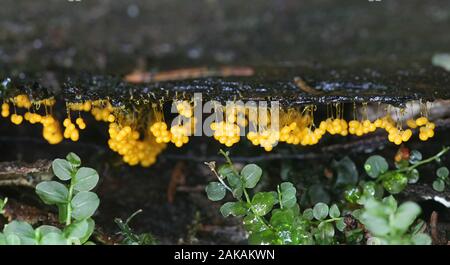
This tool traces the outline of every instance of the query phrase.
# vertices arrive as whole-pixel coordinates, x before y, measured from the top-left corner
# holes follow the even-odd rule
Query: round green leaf
[[[64,234],[67,239],[77,244],[82,244],[86,242],[92,234],[94,230],[95,222],[90,218],[87,219],[85,219],[73,223],[69,226],[64,229]]]
[[[449,171],[447,167],[439,167],[441,168],[437,169],[436,173],[439,178],[444,179],[448,177],[449,175]]]
[[[36,187],[36,192],[43,202],[47,204],[51,204],[66,203],[67,201],[68,195],[68,191],[66,187],[62,184],[58,182],[54,181],[46,181],[39,183]]]
[[[257,232],[253,233],[249,235],[248,242],[251,245],[266,245],[275,243],[276,237],[272,230],[263,230],[265,231]]]
[[[226,189],[225,189],[224,185],[218,182],[210,182],[205,189],[206,192],[208,197],[211,201],[218,201],[224,198],[226,193]]]
[[[61,230],[58,228],[53,226],[47,225],[42,225],[36,229],[36,233],[41,237],[47,234],[52,233],[61,233]]]
[[[344,231],[346,227],[346,222],[345,224],[344,218],[340,218],[336,223],[336,227],[339,231],[343,232]]]
[[[248,164],[242,169],[241,174],[243,176],[245,183],[245,188],[253,188],[256,186],[260,179],[262,175],[262,169],[256,165],[254,164]]]
[[[443,192],[445,188],[445,182],[440,179],[438,179],[434,181],[432,185],[433,189],[439,192]]]
[[[319,203],[316,204],[313,209],[313,214],[314,218],[318,220],[322,220],[326,218],[328,216],[329,210],[329,206],[324,203],[319,202]]]
[[[336,218],[340,217],[340,211],[337,205],[335,204],[334,204],[330,207],[329,212],[329,214],[331,218]]]
[[[97,184],[99,179],[99,175],[98,174],[94,169],[85,167],[81,167],[77,172],[75,176],[75,182],[74,189],[78,191],[89,191],[94,188]]]
[[[321,232],[322,232],[324,237],[327,238],[331,238],[335,235],[335,231],[333,225],[331,223],[327,222],[321,222],[318,227]]]
[[[6,236],[6,241],[8,245],[21,245],[22,242],[21,241],[20,237],[15,234],[10,234]]]
[[[95,193],[91,192],[82,191],[82,192],[77,193],[73,198],[71,202],[72,212],[72,216],[74,219],[79,220],[85,219],[93,215],[95,211],[96,211],[98,207],[100,202],[98,197]]]
[[[279,230],[279,231],[288,230],[291,228],[294,221],[294,212],[290,209],[285,209],[281,210],[274,210],[270,219],[270,224],[275,228]]]
[[[243,224],[246,230],[251,233],[258,232],[265,230],[266,228],[265,224],[261,221],[261,219],[256,216],[252,213],[249,213],[249,214],[245,216],[243,220]]]
[[[398,172],[389,172],[382,176],[383,178],[383,183],[382,181],[383,186],[389,193],[393,194],[397,194],[404,190],[408,183],[408,179],[405,174]]]
[[[254,214],[258,215],[259,216],[263,216],[270,212],[271,211],[274,204],[275,204],[275,200],[273,194],[270,192],[257,192],[252,199],[252,207]]]
[[[305,209],[303,213],[303,217],[308,220],[313,220],[314,217],[313,210],[314,209],[308,208],[306,209]]]
[[[281,202],[280,202],[283,206],[284,207],[289,208],[293,207],[296,203],[297,202],[296,193],[296,188],[294,187],[292,183],[287,182],[283,182],[280,186],[281,196]]]
[[[72,170],[72,166],[67,160],[61,159],[55,159],[52,163],[52,169],[55,175],[61,180],[67,180],[71,179],[72,175],[71,175],[73,168]]]
[[[432,241],[429,235],[428,235],[424,233],[418,233],[413,235],[412,240],[415,246],[416,245],[431,245]]]
[[[408,172],[408,183],[413,184],[418,182],[419,178],[419,171],[416,169],[411,170],[413,171]]]
[[[360,188],[358,187],[352,187],[350,188],[345,190],[344,192],[344,196],[347,201],[351,203],[357,203],[361,196],[362,196],[362,192]]]
[[[241,216],[246,214],[247,210],[246,206],[245,208],[245,203],[241,202],[228,202],[221,206],[220,211],[223,216],[226,217],[230,215],[237,216]]]
[[[12,221],[12,222],[6,225],[5,226],[3,231],[4,235],[8,238],[9,236],[13,235],[17,236],[20,240],[20,244],[27,245],[35,245],[36,243],[35,236],[35,232],[32,226],[26,222],[22,221]]]
[[[66,157],[67,161],[68,161],[75,167],[79,167],[81,164],[81,160],[79,156],[72,152],[70,152]]]
[[[7,240],[4,234],[0,232],[0,245],[5,245],[7,244]]]
[[[394,218],[390,221],[391,225],[392,226],[400,230],[401,231],[406,231],[409,227],[415,220],[420,213],[421,211],[420,207],[415,203],[413,202],[405,202],[399,206],[397,211],[394,216]]]
[[[236,174],[231,166],[227,164],[223,164],[225,165],[220,166],[218,170],[218,174],[223,178],[226,178],[230,186],[234,189],[238,189],[242,186],[240,177]]]
[[[370,177],[375,178],[384,173],[388,170],[389,167],[387,162],[386,161],[384,157],[377,155],[376,155],[369,157],[366,161],[364,167],[366,172]]]
[[[422,160],[422,155],[419,151],[415,150],[413,150],[410,152],[410,156],[409,161],[411,164],[415,164],[420,161]]]
[[[40,242],[41,245],[67,245],[68,243],[67,239],[66,239],[62,233],[51,232],[43,236]]]

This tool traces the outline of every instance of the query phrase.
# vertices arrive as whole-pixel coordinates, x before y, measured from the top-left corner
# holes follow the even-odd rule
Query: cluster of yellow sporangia
[[[156,139],[156,143],[165,143],[172,142],[175,146],[180,147],[188,143],[190,135],[194,132],[196,120],[193,116],[193,106],[187,101],[176,101],[175,103],[178,113],[185,119],[179,119],[182,117],[179,117],[175,125],[174,125],[169,129],[167,124],[163,121],[163,117],[162,113],[156,114],[156,120],[148,129]]]
[[[152,104],[153,112],[144,115],[146,119],[135,119],[134,114],[127,114],[113,107],[108,100],[99,100],[70,103],[66,103],[67,115],[62,124],[55,117],[52,110],[56,102],[54,98],[39,100],[31,100],[27,95],[23,94],[3,101],[1,115],[5,118],[9,117],[12,123],[18,125],[25,121],[34,124],[38,123],[43,126],[43,137],[51,144],[58,144],[65,138],[74,141],[78,141],[80,137],[80,130],[86,129],[87,125],[81,114],[89,111],[96,121],[109,122],[109,137],[108,144],[111,149],[121,155],[124,161],[130,165],[150,166],[155,162],[158,154],[166,147],[167,142],[179,147],[189,142],[189,137],[195,130],[194,106],[189,101],[183,100],[174,102],[179,115],[170,127],[165,121],[161,105]],[[246,137],[253,145],[262,147],[267,151],[271,151],[278,142],[304,146],[317,144],[325,134],[345,136],[349,134],[360,136],[382,129],[388,133],[388,140],[398,145],[408,141],[412,137],[414,128],[419,130],[419,139],[425,141],[434,136],[435,123],[429,121],[426,114],[414,119],[407,120],[405,129],[401,121],[394,121],[389,112],[383,117],[372,121],[367,118],[354,119],[347,122],[343,117],[342,107],[336,106],[336,113],[328,114],[326,119],[316,125],[314,118],[315,106],[307,106],[302,109],[294,109],[280,110],[278,127],[272,125],[270,108],[266,110],[267,115],[260,115],[261,108],[233,105],[221,108],[222,119],[218,119],[209,126],[213,131],[213,137],[222,144],[230,147],[240,141],[242,132],[247,132]]]
[[[56,102],[54,98],[51,98],[32,102],[27,95],[22,94],[4,101],[2,105],[2,117],[6,118],[10,116],[10,119],[13,124],[20,125],[24,120],[33,124],[39,123],[43,125],[43,129],[42,134],[45,140],[46,140],[51,144],[55,144],[60,143],[63,139],[60,128],[59,122],[55,119],[51,113],[52,108]],[[43,106],[45,110],[44,116],[36,112],[41,107],[39,106]],[[17,113],[17,109],[26,109],[26,112],[22,115]],[[13,107],[13,112],[11,115],[11,109],[10,105],[14,106]]]

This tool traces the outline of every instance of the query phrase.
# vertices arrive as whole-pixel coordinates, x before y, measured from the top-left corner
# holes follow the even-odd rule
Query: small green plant
[[[95,223],[91,217],[95,212],[99,205],[99,199],[97,195],[90,191],[98,184],[99,176],[93,168],[81,167],[81,159],[75,153],[69,153],[65,159],[55,159],[52,164],[53,172],[60,181],[46,181],[39,183],[36,187],[36,193],[44,203],[57,206],[59,221],[63,229],[53,226],[43,225],[35,229],[28,223],[21,221],[13,221],[5,226],[2,233],[0,233],[0,244],[20,245],[60,245],[83,244],[92,244],[92,242],[88,241],[94,231]],[[7,200],[0,202],[0,206],[4,206]]]
[[[123,241],[122,239],[121,244],[128,245],[154,245],[158,243],[151,233],[135,234],[129,225],[130,221],[138,214],[142,212],[142,210],[139,210],[135,212],[125,221],[119,218],[114,219],[115,222],[118,226],[120,230],[118,234],[123,236]]]
[[[338,243],[335,236],[336,229],[342,232],[346,226],[338,206],[334,204],[330,207],[323,203],[318,203],[312,208],[301,211],[297,202],[296,189],[292,183],[284,182],[277,186],[277,191],[267,192],[255,192],[252,197],[248,191],[252,189],[258,184],[262,174],[261,168],[254,164],[245,165],[240,172],[235,168],[228,154],[221,150],[227,162],[217,170],[214,162],[206,163],[217,178],[219,182],[210,182],[205,189],[209,199],[213,201],[223,200],[228,190],[237,201],[224,203],[219,210],[225,218],[230,215],[243,217],[243,224],[249,235],[249,244],[333,244]]]
[[[344,192],[346,200],[352,203],[364,204],[364,201],[368,198],[373,197],[381,199],[385,190],[392,194],[397,194],[403,191],[409,183],[416,183],[419,179],[420,174],[417,168],[422,165],[435,161],[439,161],[442,156],[450,150],[450,147],[444,147],[440,152],[433,156],[426,159],[422,159],[422,154],[416,150],[411,151],[407,157],[409,159],[400,159],[396,164],[396,169],[389,170],[389,165],[384,157],[377,155],[372,156],[367,159],[364,165],[365,173],[374,180],[372,181],[361,182],[358,186],[349,188]],[[443,191],[446,183],[450,185],[449,172],[446,167],[442,167],[437,170],[437,178],[433,184],[433,188],[438,191]]]
[[[420,207],[415,202],[403,202],[400,206],[392,195],[379,200],[372,198],[369,199],[364,202],[364,208],[357,210],[354,214],[370,233],[371,237],[367,240],[367,244],[386,245],[402,245],[404,244],[427,245],[431,244],[431,239],[427,234],[420,232],[420,229],[413,229],[413,224],[421,211]],[[415,228],[421,228],[421,223]]]
[[[7,203],[8,199],[9,198],[3,198],[5,199],[0,199],[0,214],[2,214],[3,216],[4,212],[4,208]]]

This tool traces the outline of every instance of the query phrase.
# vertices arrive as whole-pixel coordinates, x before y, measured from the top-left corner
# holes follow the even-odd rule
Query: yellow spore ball
[[[17,125],[20,125],[22,123],[23,119],[23,117],[21,115],[13,114],[11,116],[11,122]]]
[[[421,117],[417,119],[416,120],[416,125],[419,126],[423,126],[427,124],[428,123],[428,119],[425,117]]]
[[[2,117],[6,118],[7,117],[10,115],[10,111],[9,104],[7,103],[3,103],[2,105],[2,109],[1,113]]]

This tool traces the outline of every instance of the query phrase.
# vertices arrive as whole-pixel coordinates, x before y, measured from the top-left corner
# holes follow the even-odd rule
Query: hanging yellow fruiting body
[[[7,103],[3,103],[2,106],[2,111],[1,113],[2,117],[6,118],[7,117],[10,115],[10,111],[9,104]]]
[[[24,118],[20,115],[14,114],[12,114],[10,120],[11,118],[11,122],[17,125],[20,125],[22,123],[23,119]]]
[[[156,142],[154,137],[150,134],[146,135],[143,140],[140,140],[140,136],[139,132],[133,129],[129,125],[123,126],[116,123],[110,123],[109,128],[109,134],[110,138],[108,142],[109,147],[114,151],[118,152],[123,158],[124,162],[132,166],[139,164],[144,167],[150,166],[156,162],[156,158],[161,151],[165,148],[165,144]]]
[[[130,165],[150,166],[156,161],[156,157],[165,147],[167,143],[172,143],[177,147],[181,147],[189,142],[189,136],[195,132],[197,121],[194,115],[194,108],[190,101],[185,100],[175,101],[175,106],[180,115],[171,128],[164,120],[161,102],[158,109],[156,102],[152,104],[155,113],[137,113],[128,113],[118,108],[114,108],[108,100],[101,100],[67,103],[68,117],[61,124],[52,114],[52,108],[56,103],[55,98],[50,98],[33,101],[25,94],[21,94],[8,99],[3,100],[1,117],[8,118],[13,124],[20,125],[24,121],[34,124],[38,123],[43,125],[42,136],[51,144],[60,143],[64,138],[78,141],[80,136],[80,130],[86,130],[86,123],[80,112],[90,112],[96,120],[110,123],[108,146],[123,157],[123,161]],[[366,112],[361,119],[357,118],[356,111],[353,119],[348,122],[344,119],[342,104],[336,104],[331,107],[331,113],[327,105],[327,118],[318,123],[314,122],[315,106],[306,106],[302,110],[296,109],[280,110],[279,125],[272,124],[272,113],[267,109],[263,109],[265,115],[254,115],[262,109],[254,107],[244,107],[240,105],[226,106],[223,119],[211,124],[214,139],[228,147],[235,145],[239,142],[244,131],[249,130],[245,137],[254,145],[262,147],[267,151],[271,151],[279,141],[289,144],[307,146],[317,144],[325,134],[347,136],[348,134],[360,136],[376,131],[379,127],[388,133],[388,140],[394,144],[399,145],[410,140],[416,128],[419,133],[419,139],[425,141],[433,137],[435,133],[435,124],[429,121],[426,114],[416,119],[407,119],[405,127],[400,120],[394,121],[388,108],[386,116],[370,121]],[[70,111],[78,111],[78,116],[73,123],[70,117]],[[45,113],[39,114],[39,108],[43,104]],[[12,105],[13,111],[9,110]]]
[[[172,138],[172,134],[171,133],[168,129],[167,124],[164,122],[155,122],[155,123],[151,125],[149,129],[151,133],[155,136],[155,139],[157,143],[166,143],[170,142]]]

